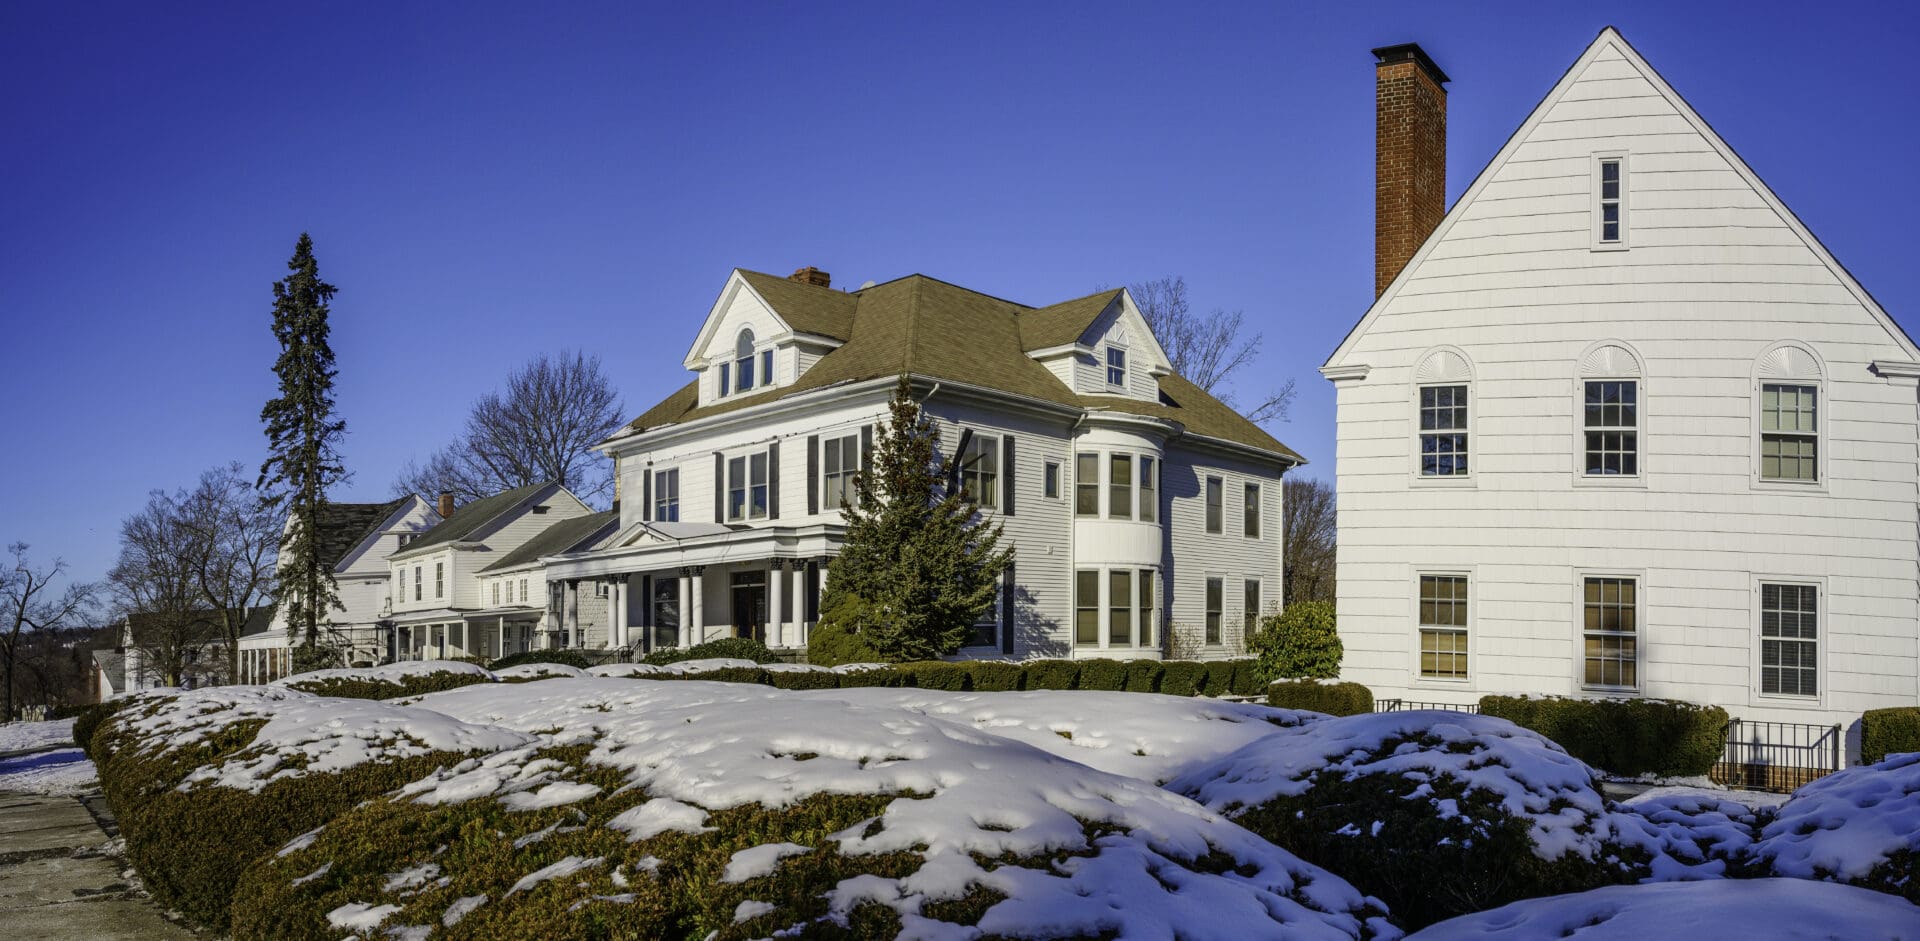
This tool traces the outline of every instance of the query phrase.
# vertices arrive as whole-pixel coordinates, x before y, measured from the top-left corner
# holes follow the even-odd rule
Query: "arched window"
[[[1824,449],[1822,440],[1828,417],[1823,414],[1824,369],[1818,357],[1807,347],[1797,343],[1785,342],[1770,346],[1757,360],[1755,370],[1755,395],[1758,450],[1756,476],[1761,483],[1816,487],[1823,479]]]
[[[1470,478],[1470,398],[1473,369],[1463,353],[1451,347],[1433,350],[1422,358],[1414,372],[1416,433],[1418,442],[1416,475],[1421,478],[1464,480]]]
[[[1594,344],[1581,356],[1576,393],[1578,476],[1591,480],[1620,481],[1638,479],[1642,470],[1642,368],[1639,356],[1623,342],[1609,340]]]
[[[736,342],[736,360],[735,365],[736,391],[744,392],[754,387],[755,360],[754,351],[755,338],[752,329],[741,329]]]

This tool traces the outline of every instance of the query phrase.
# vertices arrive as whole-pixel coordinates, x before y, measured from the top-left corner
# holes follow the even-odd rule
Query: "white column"
[[[795,625],[795,643],[802,646],[806,643],[808,634],[805,621],[806,575],[806,561],[796,559],[792,566],[792,601],[793,621]]]
[[[615,647],[624,647],[626,643],[626,629],[627,625],[625,592],[626,584],[626,576],[619,576],[612,581],[609,591],[609,610],[608,645]]]
[[[691,628],[692,594],[691,569],[681,568],[679,576],[679,621],[677,646],[683,648],[691,645],[689,639]]]
[[[689,612],[687,627],[683,631],[682,647],[689,647],[704,641],[704,607],[703,603],[704,581],[703,576],[704,566],[694,566],[689,569],[690,575],[690,597],[688,603],[682,606]]]
[[[785,567],[785,560],[774,559],[770,561],[767,583],[767,590],[769,605],[769,636],[770,646],[789,646],[786,636],[783,603],[782,577]]]
[[[565,633],[562,637],[562,647],[571,647],[579,642],[579,580],[570,580],[566,583],[565,608]]]

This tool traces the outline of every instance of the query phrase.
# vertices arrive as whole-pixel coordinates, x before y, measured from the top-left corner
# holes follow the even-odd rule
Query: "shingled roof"
[[[544,556],[560,554],[582,548],[619,521],[619,510],[607,511],[558,521],[499,560],[481,569],[481,573],[510,569],[539,559]]]
[[[358,545],[401,506],[413,497],[408,496],[384,503],[325,503],[318,511],[316,537],[318,560],[329,568],[335,567]]]
[[[845,339],[793,382],[699,407],[696,379],[628,423],[616,438],[665,425],[698,420],[840,384],[908,375],[975,385],[1056,404],[1093,410],[1103,409],[1177,421],[1192,433],[1275,453],[1293,462],[1305,462],[1297,453],[1217,399],[1181,377],[1171,375],[1160,378],[1160,402],[1076,394],[1027,352],[1075,342],[1119,294],[1115,289],[1039,309],[986,295],[918,274],[849,293],[744,270],[740,273],[794,329]],[[848,315],[844,328],[837,318]]]
[[[529,485],[475,500],[459,507],[439,524],[420,535],[394,556],[411,555],[427,547],[460,541],[528,497],[551,485],[543,483]]]

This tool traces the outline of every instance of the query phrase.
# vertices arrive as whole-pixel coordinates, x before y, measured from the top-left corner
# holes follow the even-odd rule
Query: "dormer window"
[[[760,384],[764,386],[771,385],[774,377],[774,351],[770,349],[760,352]]]
[[[755,368],[756,360],[754,347],[755,341],[753,332],[749,329],[743,329],[738,336],[736,343],[736,359],[735,363],[736,381],[735,392],[745,392],[755,387]]]
[[[1109,346],[1106,351],[1106,369],[1107,385],[1125,388],[1127,376],[1126,351],[1120,348]]]

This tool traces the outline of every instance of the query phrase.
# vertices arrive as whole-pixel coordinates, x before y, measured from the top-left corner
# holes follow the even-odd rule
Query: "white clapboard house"
[[[1240,651],[1249,618],[1278,606],[1281,577],[1281,474],[1302,460],[1280,442],[1177,374],[1125,290],[1111,290],[1053,306],[1027,307],[918,275],[849,291],[834,290],[826,273],[806,267],[787,278],[737,270],[730,274],[683,361],[692,380],[601,446],[616,462],[621,495],[617,531],[595,548],[545,557],[548,578],[563,582],[598,581],[610,586],[611,644],[640,650],[685,645],[725,636],[752,636],[776,647],[801,647],[818,615],[825,568],[841,546],[852,475],[866,464],[899,377],[905,374],[957,465],[956,476],[1016,550],[996,603],[979,623],[968,656],[1223,656]]]
[[[1575,61],[1451,209],[1444,209],[1444,74],[1415,46],[1379,49],[1378,298],[1321,370],[1337,386],[1338,602],[1346,675],[1386,697],[1465,704],[1487,693],[1666,697],[1720,705],[1743,719],[1847,724],[1864,709],[1920,702],[1916,410],[1920,350],[1730,146],[1615,30],[1605,29]]]

